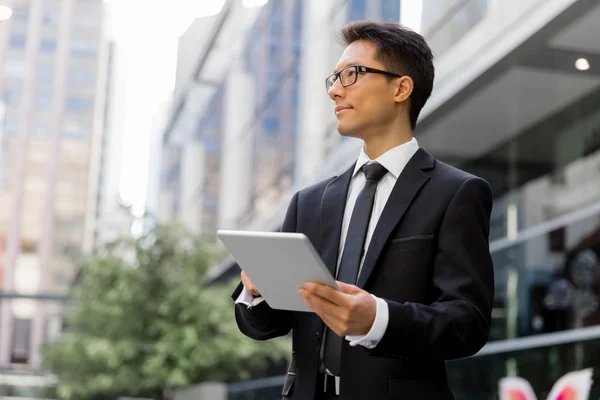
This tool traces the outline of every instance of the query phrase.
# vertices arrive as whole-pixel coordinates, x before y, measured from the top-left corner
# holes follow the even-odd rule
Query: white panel
[[[221,154],[221,173],[218,229],[230,229],[237,228],[236,221],[247,206],[252,189],[252,177],[253,133],[247,129],[247,122],[251,120],[254,109],[254,79],[243,71],[242,61],[239,61],[228,77],[225,96],[223,138],[222,145],[224,150]]]
[[[488,13],[481,22],[451,48],[435,59],[436,78],[432,95],[420,114],[421,120],[450,100],[457,93],[479,76],[520,45],[554,18],[575,2],[575,0],[504,0],[491,2]]]
[[[456,109],[451,111],[449,116],[442,119],[426,131],[421,132],[418,137],[421,145],[429,150],[440,154],[473,157],[481,154],[495,147],[534,123],[543,119],[600,86],[600,78],[587,75],[567,74],[530,68],[521,67],[510,70],[482,89],[474,96],[465,101]]]

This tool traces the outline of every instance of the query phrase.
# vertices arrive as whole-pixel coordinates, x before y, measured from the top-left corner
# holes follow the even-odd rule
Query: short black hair
[[[364,21],[357,21],[347,24],[340,32],[340,38],[347,45],[359,40],[364,40],[374,43],[377,49],[376,57],[389,71],[411,77],[414,83],[414,88],[410,98],[410,123],[414,130],[418,117],[422,109],[432,92],[435,72],[433,62],[433,54],[425,40],[421,35],[396,22]]]

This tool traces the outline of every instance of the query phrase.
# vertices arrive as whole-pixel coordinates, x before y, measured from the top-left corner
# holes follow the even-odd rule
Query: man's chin
[[[339,134],[344,137],[352,137],[356,138],[358,137],[357,132],[353,129],[348,129],[348,127],[344,126],[343,126],[338,123],[337,129]]]

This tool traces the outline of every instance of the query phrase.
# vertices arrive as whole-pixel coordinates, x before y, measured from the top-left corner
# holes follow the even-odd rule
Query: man
[[[349,24],[340,33],[347,45],[333,73],[326,81],[327,93],[333,101],[339,134],[364,140],[364,145],[356,163],[340,175],[300,191],[293,196],[281,231],[305,233],[311,241],[330,270],[340,283],[340,291],[309,282],[297,292],[316,313],[293,312],[271,309],[243,271],[242,282],[233,295],[238,326],[245,335],[258,340],[266,340],[293,332],[293,354],[283,392],[284,398],[297,400],[328,399],[399,399],[438,400],[453,399],[447,380],[445,361],[475,354],[486,342],[490,329],[494,282],[488,240],[492,193],[487,182],[436,160],[417,145],[413,133],[419,113],[432,91],[434,76],[432,53],[422,37],[396,23],[362,21]]]

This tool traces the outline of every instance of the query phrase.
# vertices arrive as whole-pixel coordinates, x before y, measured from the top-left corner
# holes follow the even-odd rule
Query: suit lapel
[[[422,149],[419,149],[408,163],[397,180],[388,200],[380,217],[369,246],[359,278],[357,286],[363,288],[368,280],[387,241],[391,233],[398,224],[420,190],[430,178],[424,171],[433,169],[435,165],[435,159]]]
[[[354,164],[342,174],[334,178],[326,187],[322,198],[320,214],[321,232],[321,256],[327,267],[334,277],[336,272],[340,241],[341,230],[344,214],[348,190],[353,173],[355,165]]]

